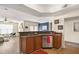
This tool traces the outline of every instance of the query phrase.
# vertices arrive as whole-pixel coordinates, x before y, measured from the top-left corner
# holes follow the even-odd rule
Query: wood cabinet
[[[62,43],[61,45],[62,41],[62,34],[60,33],[54,33],[53,38],[53,48],[61,48],[61,47]]]
[[[32,52],[39,49],[44,48],[44,47],[51,47],[51,48],[61,48],[61,45],[62,45],[62,33],[56,33],[56,32],[54,32],[52,33],[51,31],[48,31],[48,32],[46,31],[46,32],[22,32],[20,33],[20,51],[21,51],[21,53],[30,53]],[[43,40],[44,39],[43,36],[47,37],[47,38],[45,38],[45,41]],[[51,39],[47,40],[46,39],[50,37]],[[47,44],[45,43],[46,40]],[[43,47],[43,44],[44,44],[44,47]],[[49,44],[50,42],[51,44]],[[52,41],[54,41],[52,42]],[[44,42],[43,41],[44,41]],[[46,46],[45,45],[46,45]]]
[[[21,39],[21,44],[20,42],[21,46],[20,44],[21,50],[21,52],[24,53],[30,53],[36,50],[41,49],[41,45],[42,47],[41,43],[42,45],[41,36],[34,36],[30,37],[32,36],[28,37],[27,36],[25,37],[22,36]]]
[[[30,53],[34,51],[34,37],[27,37],[26,42],[26,53]]]
[[[22,48],[20,48],[22,53],[31,53],[34,49],[34,38],[32,37],[21,37],[21,43],[20,44],[22,45],[20,47]]]
[[[58,47],[61,48],[62,44],[62,36],[61,32],[58,36]]]
[[[26,53],[26,37],[21,37],[20,42],[20,49],[21,53]]]
[[[35,50],[41,49],[42,47],[42,40],[41,36],[35,36]]]

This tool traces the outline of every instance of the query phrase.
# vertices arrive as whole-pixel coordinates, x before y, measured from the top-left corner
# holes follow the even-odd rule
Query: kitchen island
[[[20,52],[23,53],[31,53],[36,50],[43,49],[43,48],[46,49],[52,48],[50,49],[55,48],[61,48],[62,42],[61,44],[62,40],[62,33],[59,33],[51,31],[35,31],[31,32],[22,32],[18,33],[20,34]]]

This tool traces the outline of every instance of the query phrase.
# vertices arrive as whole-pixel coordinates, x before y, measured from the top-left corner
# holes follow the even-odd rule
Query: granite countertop
[[[49,35],[52,36],[52,34],[40,34],[38,35],[26,35],[28,36],[24,35],[26,36],[20,36],[23,37],[29,37],[40,36],[45,36]]]

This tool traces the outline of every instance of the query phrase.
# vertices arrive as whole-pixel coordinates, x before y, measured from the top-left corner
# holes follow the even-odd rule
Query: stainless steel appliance
[[[53,41],[52,43],[53,39],[53,36],[45,35],[43,36],[42,37],[42,48],[52,48],[53,46],[52,47],[53,43],[52,45]]]

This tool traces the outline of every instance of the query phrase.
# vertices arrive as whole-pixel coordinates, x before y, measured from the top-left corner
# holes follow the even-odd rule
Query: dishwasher
[[[42,48],[52,48],[53,46],[53,36],[47,35],[43,35],[42,38]]]

